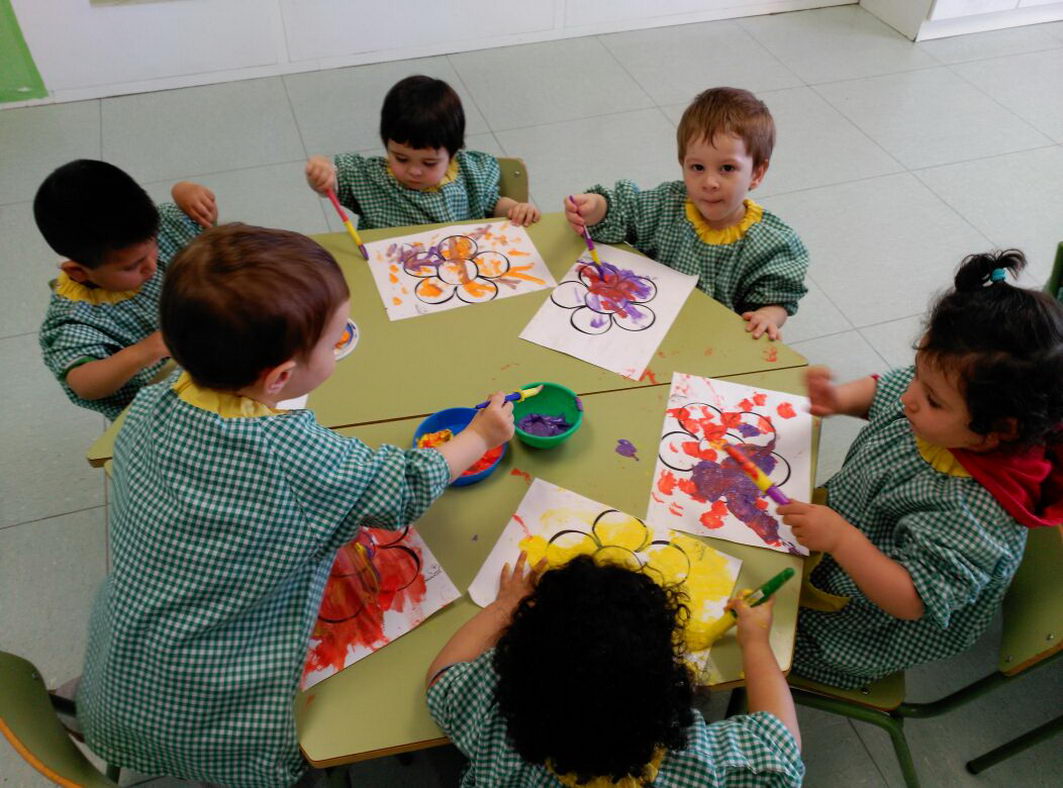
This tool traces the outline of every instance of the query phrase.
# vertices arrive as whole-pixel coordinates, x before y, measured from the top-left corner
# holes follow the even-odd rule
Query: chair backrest
[[[1006,675],[1014,675],[1058,653],[1063,647],[1063,596],[1060,592],[1060,581],[1063,576],[1063,526],[1034,528],[1030,530],[1023,560],[1004,599],[1003,608],[1003,635],[998,669]]]
[[[48,779],[62,786],[88,786],[92,788],[117,785],[99,772],[70,738],[55,714],[41,675],[30,662],[8,652],[0,652],[0,731],[23,758]]]
[[[1063,301],[1063,242],[1059,242],[1057,249],[1053,269],[1047,282],[1045,287],[1045,291],[1059,300]]]
[[[501,171],[500,193],[501,197],[508,197],[518,202],[528,202],[529,196],[529,182],[527,169],[523,160],[519,158],[497,158]]]

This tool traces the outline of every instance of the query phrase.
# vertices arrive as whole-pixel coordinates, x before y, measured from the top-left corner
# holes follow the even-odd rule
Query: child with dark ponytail
[[[955,286],[936,303],[916,347],[915,366],[834,386],[826,369],[809,369],[808,383],[813,415],[847,414],[869,419],[850,449],[842,469],[826,484],[826,506],[796,502],[778,509],[800,542],[823,556],[810,574],[798,626],[793,672],[820,682],[850,688],[920,663],[954,655],[968,648],[988,627],[1022,558],[1027,528],[1063,524],[1063,306],[1044,293],[1008,284],[1026,265],[1021,251],[1008,251],[967,256],[955,278]]]

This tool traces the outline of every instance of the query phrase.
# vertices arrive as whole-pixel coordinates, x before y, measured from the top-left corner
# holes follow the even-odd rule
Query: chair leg
[[[872,724],[885,730],[889,735],[907,788],[918,788],[919,783],[913,760],[904,734],[902,717],[877,710],[791,687],[791,690],[795,703],[860,721]]]
[[[966,768],[969,773],[976,774],[1027,749],[1032,746],[1050,738],[1063,730],[1063,716],[1060,716],[1031,731],[1004,744],[966,763]]]

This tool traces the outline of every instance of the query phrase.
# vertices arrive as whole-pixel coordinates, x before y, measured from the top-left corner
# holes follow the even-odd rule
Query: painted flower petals
[[[571,317],[571,321],[572,326],[582,333],[595,335],[607,332],[612,326],[612,317],[608,315],[597,313],[585,307],[580,307],[573,311]]]
[[[568,309],[573,309],[584,306],[586,297],[588,293],[588,289],[583,283],[567,280],[559,284],[552,292],[550,297],[554,304],[560,307]]]

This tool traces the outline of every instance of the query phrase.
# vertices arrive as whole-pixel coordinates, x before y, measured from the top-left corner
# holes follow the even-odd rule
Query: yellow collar
[[[916,446],[922,458],[937,471],[948,475],[963,478],[970,478],[971,474],[964,468],[949,449],[929,443],[917,435],[913,435]]]
[[[565,786],[579,786],[579,788],[639,788],[656,780],[660,766],[667,751],[659,747],[648,765],[644,766],[642,777],[627,776],[615,782],[610,778],[601,776],[593,778],[585,783],[579,783],[575,774],[558,775],[547,760],[547,769]]]
[[[288,412],[282,409],[274,409],[253,399],[230,393],[198,386],[186,371],[182,373],[172,387],[181,400],[198,408],[214,413],[224,418],[254,418],[279,414]]]
[[[97,287],[89,287],[70,278],[66,272],[61,271],[55,281],[54,288],[55,294],[68,300],[88,303],[94,305],[119,303],[139,295],[140,289],[125,291],[112,291]]]
[[[722,245],[733,243],[742,239],[751,226],[763,218],[763,207],[749,199],[743,200],[747,210],[742,220],[738,223],[729,227],[717,230],[709,226],[692,201],[688,198],[685,204],[685,215],[688,221],[692,224],[700,239],[707,244]]]
[[[444,186],[456,180],[459,168],[458,162],[456,156],[451,158],[447,171],[441,180],[435,185],[420,190],[410,189],[411,191],[434,192],[438,191]],[[397,179],[392,170],[388,161],[386,165],[387,174],[397,181]],[[404,186],[402,188],[410,188]]]

